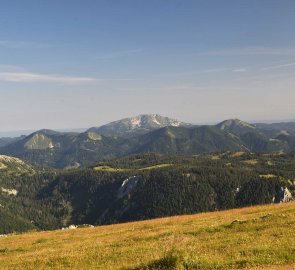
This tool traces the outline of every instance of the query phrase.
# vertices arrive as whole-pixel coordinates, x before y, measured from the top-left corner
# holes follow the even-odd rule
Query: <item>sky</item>
[[[15,130],[35,130],[43,128],[58,129],[83,128],[101,125],[117,119],[148,113],[155,113],[193,123],[217,122],[229,118],[237,118],[248,121],[263,120],[286,120],[295,118],[295,1],[291,0],[146,0],[12,0],[2,0],[0,6],[0,132]]]

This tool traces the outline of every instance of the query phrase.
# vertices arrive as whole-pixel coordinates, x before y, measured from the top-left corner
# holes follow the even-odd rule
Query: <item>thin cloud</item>
[[[229,68],[220,68],[204,69],[187,71],[172,73],[161,74],[157,74],[156,77],[168,77],[175,76],[173,77],[180,76],[185,76],[201,74],[219,73],[223,73],[230,72],[239,73],[246,72],[247,70],[246,68],[238,67],[233,67]]]
[[[204,52],[200,52],[193,55],[198,56],[238,56],[257,55],[277,55],[281,56],[286,55],[286,56],[291,55],[295,55],[295,48],[281,48],[261,47],[245,47],[243,48],[237,48],[225,50],[210,51]]]
[[[96,81],[96,79],[95,78],[87,77],[77,77],[58,75],[38,74],[39,73],[18,72],[0,72],[0,81],[17,82],[50,82],[63,83],[70,84],[83,83],[87,83]]]
[[[266,70],[280,69],[288,67],[295,66],[295,62],[291,62],[293,63],[289,63],[278,65],[270,66],[262,68],[261,70],[265,71]]]
[[[133,81],[137,79],[127,78],[104,78],[84,77],[72,76],[68,76],[53,74],[43,74],[27,72],[0,72],[0,81],[15,82],[24,82],[22,83],[31,82],[49,82],[58,83],[69,84],[92,83],[106,81]]]
[[[115,59],[125,57],[132,54],[138,53],[143,51],[143,49],[132,49],[134,50],[129,50],[114,52],[106,53],[99,55],[96,56],[95,59],[107,60],[108,59]]]

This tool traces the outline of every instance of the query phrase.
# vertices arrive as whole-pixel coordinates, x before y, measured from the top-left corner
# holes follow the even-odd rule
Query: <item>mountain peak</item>
[[[222,129],[225,129],[225,127],[238,126],[251,128],[255,129],[255,126],[239,119],[235,118],[236,119],[229,119],[225,120],[218,124],[216,125],[218,126]]]
[[[177,120],[162,116],[158,114],[142,114],[137,116],[129,118],[125,118],[125,120],[131,119],[130,120],[133,128],[145,128],[156,127],[175,126],[179,126],[183,124],[185,124],[184,123]]]
[[[88,130],[89,131],[94,131],[106,136],[119,136],[134,133],[144,133],[151,130],[168,126],[173,126],[177,127],[182,126],[188,126],[189,124],[157,114],[142,114],[140,115],[115,121],[100,127],[95,127]]]
[[[39,130],[33,133],[34,134],[41,134],[49,136],[53,135],[57,135],[61,133],[54,130],[46,129],[42,129],[40,130]]]
[[[52,140],[52,139],[42,132],[37,132],[33,134],[32,135],[25,143],[24,146],[26,149],[37,150],[41,150],[50,149],[54,148],[54,144]]]
[[[250,132],[252,132],[256,130],[256,128],[255,126],[243,121],[239,119],[227,119],[216,125],[219,129],[223,130],[239,135],[244,134]]]

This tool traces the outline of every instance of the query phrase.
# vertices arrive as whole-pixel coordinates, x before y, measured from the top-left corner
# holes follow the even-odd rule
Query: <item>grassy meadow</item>
[[[295,269],[295,203],[251,207],[224,211],[186,216],[181,216],[106,226],[68,230],[61,230],[41,232],[33,232],[0,238],[0,269],[113,269],[132,270],[147,269],[264,269]]]
[[[126,172],[131,171],[131,169],[125,168],[114,168],[110,166],[104,165],[102,166],[98,166],[94,167],[94,170],[96,171],[100,171],[117,172]],[[138,168],[136,169],[140,171],[141,171],[157,169],[162,168],[164,168],[169,167],[174,165],[172,164],[159,164],[155,165],[146,167]]]

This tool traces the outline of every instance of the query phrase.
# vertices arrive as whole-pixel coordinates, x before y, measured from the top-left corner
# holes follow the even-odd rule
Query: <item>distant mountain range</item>
[[[295,133],[295,122],[283,122],[279,123],[270,123],[272,124],[260,123],[255,124],[254,123],[255,127],[265,130],[284,130],[293,133]]]
[[[82,133],[74,132],[58,132],[50,130],[40,130],[29,135],[16,138],[10,138],[0,139],[0,153],[21,158],[28,161],[39,165],[60,168],[69,168],[90,165],[97,161],[139,153],[153,152],[165,154],[182,154],[191,155],[203,153],[226,151],[273,152],[289,152],[295,150],[295,123],[259,124],[250,124],[237,119],[226,120],[216,125],[197,126],[158,115],[150,114],[119,120],[100,127],[93,127]]]

